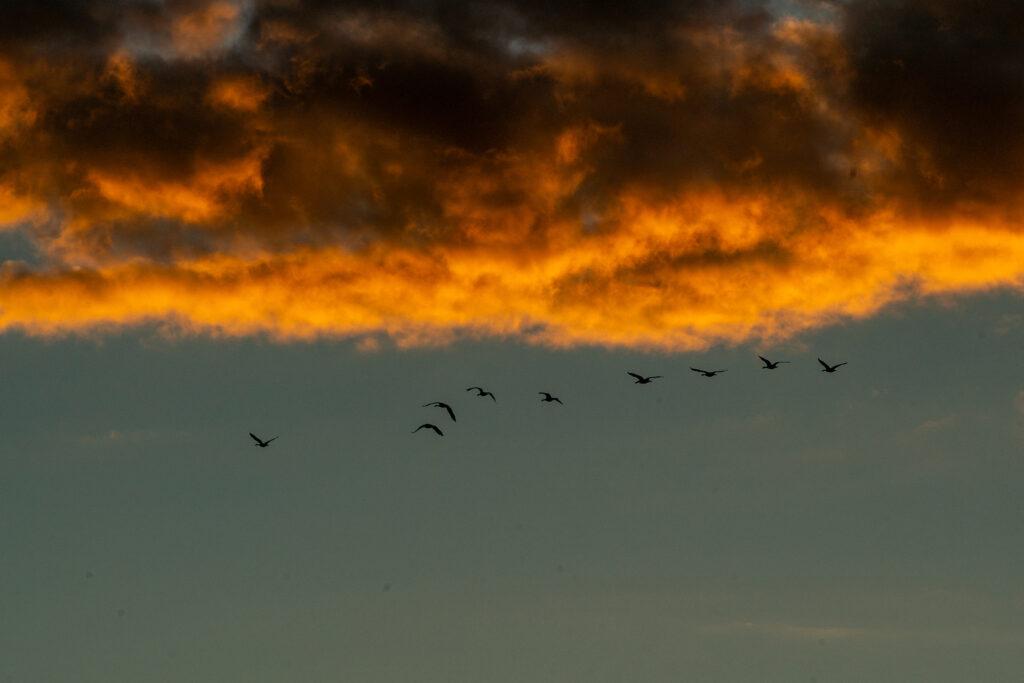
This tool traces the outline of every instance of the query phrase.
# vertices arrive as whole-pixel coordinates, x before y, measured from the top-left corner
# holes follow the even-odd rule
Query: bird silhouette
[[[456,421],[456,417],[450,405],[446,403],[437,401],[439,402],[433,402],[423,405],[423,407],[437,407],[446,409],[452,421]]]
[[[490,396],[495,403],[496,401],[496,397],[492,392],[484,390],[483,388],[477,386],[473,386],[466,389],[466,391],[477,391],[476,397]]]
[[[645,377],[636,373],[627,371],[627,374],[635,378],[635,384],[647,384],[651,383],[655,379],[662,378],[662,376],[651,376]]]
[[[695,372],[699,373],[706,377],[714,377],[715,375],[728,371],[723,369],[709,371],[691,367],[690,369]]]
[[[255,446],[262,448],[268,447],[270,443],[280,437],[277,436],[272,438],[265,441],[250,432],[249,434],[256,442]]]
[[[835,365],[829,365],[818,357],[818,361],[823,367],[823,372],[834,373],[840,367],[847,364],[847,362],[842,362]]]
[[[757,357],[765,363],[762,369],[777,369],[780,364],[785,364],[790,362],[788,361],[777,361],[773,362],[762,356],[758,355]]]
[[[431,429],[435,432],[440,436],[444,436],[443,431],[435,425],[430,423],[424,423],[411,432],[415,433],[422,429],[426,428]]]
[[[537,392],[544,397],[540,400],[543,402],[557,402],[560,404],[564,405],[560,399],[551,395],[550,393],[546,392]]]

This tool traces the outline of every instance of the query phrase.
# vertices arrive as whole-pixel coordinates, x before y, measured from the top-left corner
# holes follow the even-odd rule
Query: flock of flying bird
[[[436,407],[446,410],[452,422],[457,422],[455,412],[449,404],[441,401],[435,401],[423,405],[422,407]],[[664,378],[660,375],[650,376],[644,376],[627,370],[627,374],[634,378],[634,384],[650,384],[654,380]],[[764,363],[761,369],[773,370],[778,369],[781,364],[787,364],[791,361],[772,361],[758,354],[758,358]],[[465,391],[476,391],[475,397],[489,397],[496,403],[496,398],[493,393],[478,386],[471,386]],[[831,365],[819,358],[818,362],[822,367],[822,372],[833,373],[848,362],[843,362]],[[727,371],[726,369],[707,370],[691,367],[692,371],[700,374],[705,377],[710,378]],[[433,430],[438,436],[444,436],[444,432],[436,425],[432,423],[423,423],[411,433],[416,433],[423,429]],[[265,440],[250,432],[249,434],[255,442],[255,446],[262,448],[268,447],[278,436]],[[560,399],[548,392],[537,392],[542,397],[539,401],[547,403],[557,403],[564,405]]]

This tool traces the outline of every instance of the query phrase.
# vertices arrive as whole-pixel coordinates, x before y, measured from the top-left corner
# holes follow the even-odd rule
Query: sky
[[[0,610],[0,683],[436,681],[1018,682],[1024,653],[1024,463],[1024,232],[1020,227],[1024,173],[1024,7],[1014,2],[824,0],[693,2],[210,0],[44,0],[0,6]],[[757,354],[791,363],[762,371]],[[665,377],[635,386],[626,371]],[[471,396],[471,384],[494,391],[497,401]],[[247,434],[281,437],[261,450]],[[565,405],[540,403],[539,390],[559,395]],[[816,358],[849,364],[824,374]],[[707,379],[690,367],[729,369]],[[450,402],[459,421],[430,406]],[[445,433],[410,432],[427,421]]]

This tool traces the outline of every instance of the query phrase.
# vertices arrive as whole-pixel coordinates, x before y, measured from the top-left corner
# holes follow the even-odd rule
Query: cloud
[[[330,336],[432,345],[463,336],[507,336],[554,346],[593,344],[688,350],[726,341],[776,340],[844,319],[864,318],[898,302],[1024,285],[1024,233],[1019,229],[1022,137],[1013,119],[1024,92],[1013,65],[1024,59],[1013,34],[1014,5],[995,3],[984,10],[940,2],[904,2],[876,11],[858,1],[807,16],[781,16],[749,3],[645,3],[644,8],[506,1],[437,6],[304,0],[252,2],[195,1],[146,5],[127,2],[4,8],[0,19],[24,21],[25,31],[0,45],[0,224],[23,231],[45,258],[35,265],[8,261],[0,272],[0,327],[47,335],[157,323],[204,335],[266,335],[283,340]]]
[[[957,426],[961,420],[961,416],[955,414],[951,414],[926,420],[914,427],[913,433],[919,435],[926,435],[940,433]]]

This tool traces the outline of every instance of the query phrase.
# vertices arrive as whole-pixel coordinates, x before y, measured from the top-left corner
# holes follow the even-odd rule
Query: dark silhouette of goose
[[[823,372],[834,373],[840,367],[847,364],[847,362],[842,362],[835,365],[829,365],[818,357],[818,361],[823,367]]]
[[[651,383],[655,379],[662,378],[662,376],[651,376],[645,377],[633,372],[627,371],[627,374],[635,378],[635,384],[647,384]]]
[[[262,448],[268,447],[270,443],[280,437],[277,436],[272,438],[265,441],[250,432],[249,434],[256,442],[255,446]]]
[[[437,407],[446,409],[449,415],[453,422],[456,421],[456,417],[450,405],[446,403],[437,401],[439,402],[433,402],[423,405],[423,407]]]
[[[560,404],[564,405],[560,399],[551,395],[550,393],[546,392],[537,392],[544,397],[540,400],[543,402],[557,402]]]
[[[690,369],[695,372],[699,373],[706,377],[713,377],[718,374],[726,372],[728,370],[722,369],[709,371],[691,367]]]
[[[773,362],[762,356],[758,355],[757,357],[765,363],[762,369],[777,369],[780,364],[786,364],[790,361],[777,361]]]
[[[435,425],[430,423],[424,423],[411,432],[415,433],[425,428],[433,430],[436,434],[440,436],[444,436],[443,431]]]
[[[495,403],[496,401],[496,396],[491,392],[487,391],[482,388],[477,386],[473,386],[466,389],[466,391],[477,391],[476,397],[490,396]]]

